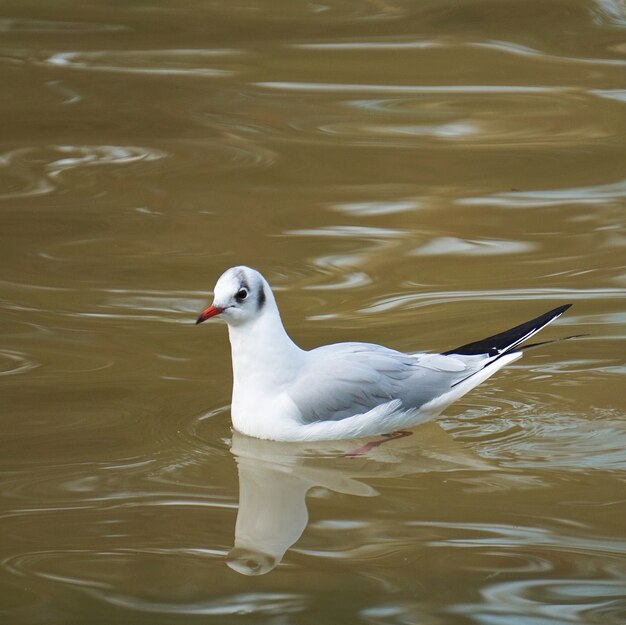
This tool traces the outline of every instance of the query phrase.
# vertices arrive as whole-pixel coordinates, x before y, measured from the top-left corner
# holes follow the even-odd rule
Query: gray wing
[[[308,353],[307,363],[287,392],[299,409],[304,423],[328,420],[339,420],[369,411],[379,405],[395,399],[401,399],[404,408],[418,407],[450,389],[453,384],[478,368],[458,357],[435,354],[406,354],[377,345],[364,343],[341,343],[315,349]]]

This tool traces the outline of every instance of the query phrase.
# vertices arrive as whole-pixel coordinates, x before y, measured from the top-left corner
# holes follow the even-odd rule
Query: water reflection
[[[285,553],[302,535],[308,523],[307,494],[313,487],[320,487],[333,492],[361,497],[377,496],[379,492],[365,481],[370,478],[401,476],[426,472],[446,472],[464,470],[489,471],[495,468],[450,436],[434,422],[419,428],[419,435],[389,440],[375,447],[363,446],[357,441],[336,441],[317,443],[281,443],[251,438],[234,432],[231,450],[237,461],[239,476],[239,508],[236,522],[234,547],[229,554],[227,563],[230,568],[245,575],[260,575],[270,572],[280,563]],[[386,440],[375,437],[374,442]]]

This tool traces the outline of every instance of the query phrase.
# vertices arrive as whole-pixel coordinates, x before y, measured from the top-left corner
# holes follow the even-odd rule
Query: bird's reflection
[[[456,441],[435,422],[420,427],[412,436],[395,438],[377,446],[359,441],[334,441],[326,443],[282,443],[251,438],[234,432],[231,450],[236,459],[239,475],[239,507],[235,530],[234,546],[227,557],[228,566],[237,572],[247,575],[261,575],[270,571],[279,564],[287,550],[300,538],[306,527],[308,519],[306,496],[308,491],[315,486],[339,493],[365,497],[378,495],[377,491],[365,482],[366,478],[401,476],[420,472],[470,470],[486,471],[495,469],[460,442]]]

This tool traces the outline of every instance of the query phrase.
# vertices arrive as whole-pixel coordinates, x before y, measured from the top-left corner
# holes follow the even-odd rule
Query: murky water
[[[338,0],[329,2],[67,1],[4,1],[0,17],[0,235],[1,393],[0,614],[7,625],[195,623],[556,624],[626,622],[624,321],[626,294],[626,10],[619,0],[533,2]],[[441,350],[498,331],[567,301],[575,306],[543,335],[547,338],[575,334],[588,336],[538,349],[470,394],[437,421],[359,457],[349,456],[356,443],[297,446],[252,440],[230,432],[230,360],[226,331],[220,324],[193,325],[217,277],[228,266],[244,263],[260,268],[273,283],[290,333],[304,347],[340,340],[367,340],[406,350]]]

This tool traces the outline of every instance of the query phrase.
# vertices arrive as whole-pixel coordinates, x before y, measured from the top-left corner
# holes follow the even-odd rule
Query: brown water
[[[0,8],[0,230],[1,398],[0,610],[4,624],[414,624],[625,624],[626,618],[624,321],[626,317],[626,9],[620,0],[410,2],[406,0],[332,0],[326,3],[272,2],[6,0]],[[306,347],[344,339],[380,342],[404,350],[442,350],[508,327],[564,302],[575,306],[542,336],[589,335],[532,352],[412,435],[354,459],[350,444],[302,447],[246,439],[230,432],[230,350],[223,325],[193,325],[221,271],[241,262],[260,268],[274,285],[292,337]]]

